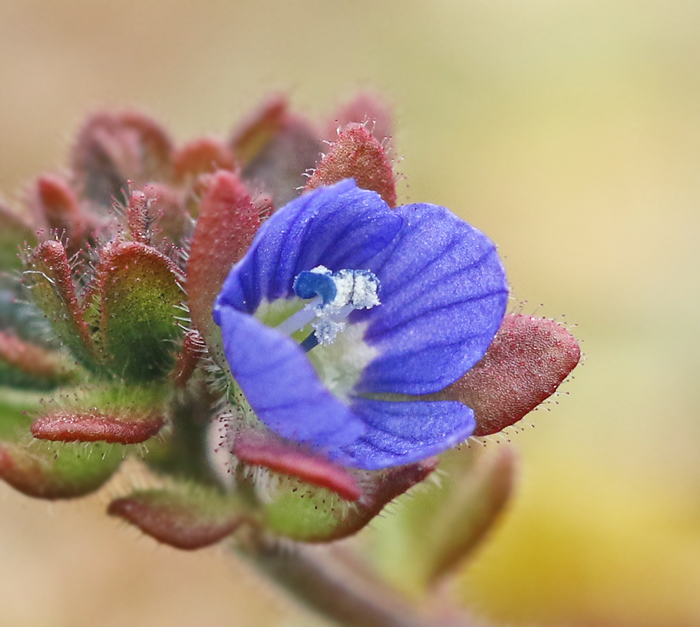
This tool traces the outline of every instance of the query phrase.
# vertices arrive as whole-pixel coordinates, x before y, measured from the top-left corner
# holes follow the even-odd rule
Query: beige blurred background
[[[688,627],[700,624],[700,399],[698,388],[700,229],[700,4],[694,0],[332,0],[64,1],[0,0],[0,191],[15,199],[33,174],[63,165],[73,132],[86,112],[103,105],[139,105],[161,118],[180,140],[205,132],[223,132],[270,91],[288,90],[299,110],[320,117],[360,88],[373,88],[395,104],[398,116],[397,151],[403,157],[401,199],[446,204],[499,241],[515,294],[525,312],[561,318],[576,326],[588,359],[564,389],[569,394],[528,417],[534,427],[510,437],[523,456],[522,475],[510,514],[460,579],[457,593],[484,615],[509,624]],[[313,620],[272,596],[255,576],[220,548],[189,555],[158,546],[103,515],[104,497],[69,505],[31,501],[0,485],[0,626],[234,625],[238,627],[311,625]],[[369,533],[387,535],[390,516]]]

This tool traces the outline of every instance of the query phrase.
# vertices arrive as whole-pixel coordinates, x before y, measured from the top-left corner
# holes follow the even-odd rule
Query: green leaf
[[[43,395],[39,393],[3,387],[0,390],[0,441],[15,441],[27,435],[32,419],[32,413],[40,407]]]
[[[263,506],[266,514],[266,526],[273,532],[295,540],[309,542],[331,542],[354,534],[366,526],[392,501],[430,475],[436,467],[436,460],[432,459],[404,466],[376,472],[354,471],[355,478],[362,489],[362,496],[355,502],[348,502],[329,489],[316,487],[296,478],[272,473],[267,479],[267,484],[258,485],[259,492],[265,495]],[[266,480],[258,475],[258,482]]]
[[[135,382],[141,382],[163,378],[173,367],[175,362],[176,341],[184,334],[178,324],[177,317],[183,313],[180,307],[185,295],[180,285],[181,278],[175,265],[166,257],[150,246],[135,242],[119,242],[105,247],[102,251],[97,275],[100,314],[99,325],[100,346],[106,365],[116,375]]]
[[[0,478],[19,491],[29,496],[48,500],[77,498],[96,491],[111,477],[122,461],[123,448],[105,444],[94,444],[87,448],[82,444],[60,444],[26,447],[19,444],[0,442]]]

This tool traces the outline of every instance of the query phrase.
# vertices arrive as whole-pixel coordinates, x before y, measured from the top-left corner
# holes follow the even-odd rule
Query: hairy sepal
[[[335,141],[319,163],[306,185],[305,192],[322,186],[331,185],[347,178],[353,178],[360,188],[377,192],[390,207],[395,207],[397,203],[394,174],[386,152],[381,144],[363,124],[351,123],[344,127]]]
[[[62,243],[54,240],[48,240],[41,243],[27,255],[22,281],[30,292],[31,299],[45,314],[58,338],[84,366],[91,370],[99,370],[99,362],[89,327],[83,316],[84,312],[76,294],[71,271],[65,248]]]
[[[251,467],[266,468],[274,472],[297,478],[313,486],[327,489],[346,501],[354,502],[361,498],[362,494],[355,478],[350,471],[333,463],[321,455],[316,454],[293,442],[279,437],[268,431],[243,430],[236,436],[232,451],[239,461]]]
[[[66,444],[28,448],[19,444],[0,442],[0,478],[13,487],[28,496],[50,500],[78,498],[96,491],[110,478],[119,466],[123,458],[123,453],[120,448],[104,444],[96,444],[87,448],[82,444]]]
[[[148,200],[147,207],[148,211],[149,231],[150,244],[168,256],[172,252],[174,247],[181,249],[186,246],[194,230],[194,221],[186,209],[180,193],[163,184],[151,183],[143,187],[143,192]]]
[[[87,213],[82,208],[75,192],[66,180],[59,176],[51,174],[39,176],[30,190],[26,202],[29,212],[33,215],[39,240],[51,239],[54,235],[58,235],[66,244],[68,255],[71,256],[83,248],[90,233],[95,227]]]
[[[125,497],[112,501],[108,508],[108,514],[118,517],[135,526],[143,532],[159,542],[182,550],[195,550],[217,543],[232,533],[246,517],[236,499],[211,489],[198,486],[181,486],[169,489],[137,491]]]
[[[380,143],[392,137],[394,128],[394,119],[392,106],[376,95],[370,92],[361,92],[353,98],[339,107],[333,119],[329,124],[327,135],[328,139],[334,139],[337,135],[338,131],[351,123],[363,124]]]
[[[330,542],[350,536],[361,530],[391,502],[402,494],[428,477],[436,468],[437,460],[433,458],[420,462],[377,472],[350,470],[362,493],[357,501],[349,503],[327,488],[318,488],[293,477],[279,475],[268,477],[269,485],[263,488],[266,498],[264,507],[266,527],[275,533],[297,541],[320,543]]]
[[[515,314],[504,316],[503,323],[482,360],[457,381],[431,397],[440,400],[457,400],[471,407],[475,412],[477,427],[473,436],[483,436],[496,433],[517,422],[553,394],[579,362],[581,354],[577,341],[565,328],[554,320]]]
[[[210,178],[200,209],[200,213],[190,250],[187,272],[187,287],[192,324],[201,334],[219,365],[225,364],[220,328],[212,321],[212,307],[224,281],[232,266],[243,257],[261,224],[258,211],[251,198],[247,189],[235,174],[225,171],[219,171]]]
[[[144,442],[158,434],[166,421],[167,388],[156,386],[129,386],[118,384],[98,386],[63,391],[42,404],[41,408],[36,412],[31,428],[32,434],[36,439],[66,442],[104,442],[118,444],[136,444]]]

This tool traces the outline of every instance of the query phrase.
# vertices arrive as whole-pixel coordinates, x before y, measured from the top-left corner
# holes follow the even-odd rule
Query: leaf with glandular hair
[[[234,133],[230,143],[235,157],[243,165],[242,177],[250,186],[271,194],[275,206],[279,208],[297,197],[305,182],[303,174],[314,166],[319,156],[321,146],[317,132],[308,121],[300,116],[290,113],[285,98],[276,98],[269,101],[248,121]]]
[[[136,414],[107,412],[96,409],[91,412],[60,411],[50,412],[36,419],[32,425],[32,435],[38,439],[66,442],[101,442],[125,444],[134,444],[141,443],[156,435],[164,424],[164,417],[158,413],[146,414]]]
[[[501,327],[482,360],[456,382],[430,397],[442,400],[457,400],[474,409],[477,426],[473,436],[482,436],[496,433],[517,422],[554,393],[559,386],[579,362],[581,354],[577,341],[565,328],[553,320],[512,314],[505,316]]]
[[[220,139],[213,137],[202,137],[191,141],[178,149],[174,156],[174,178],[178,184],[192,186],[193,182],[202,174],[212,173],[220,169],[233,170],[235,166],[235,162],[229,146]]]
[[[217,543],[232,533],[250,515],[242,509],[239,500],[210,488],[198,486],[178,486],[170,489],[137,491],[126,497],[113,500],[107,509],[109,514],[120,518],[133,525],[159,542],[181,549],[190,550],[198,549]]]
[[[82,196],[104,211],[111,210],[113,199],[122,202],[128,191],[128,182],[137,187],[154,180],[167,181],[172,175],[172,142],[165,130],[155,121],[137,110],[117,112],[99,112],[88,118],[79,132],[72,156],[72,168],[76,178],[76,186]]]
[[[53,240],[46,240],[28,254],[23,275],[23,282],[30,291],[32,300],[43,312],[48,319],[57,337],[85,367],[91,370],[99,370],[99,364],[89,327],[83,318],[83,310],[77,298],[71,274],[71,270],[63,244]]]
[[[361,92],[352,99],[339,107],[329,125],[327,133],[327,139],[332,140],[337,136],[338,131],[351,123],[363,124],[379,142],[392,137],[394,130],[394,123],[392,107],[386,102],[375,94],[367,92]]]
[[[354,534],[363,528],[393,500],[423,480],[434,471],[437,461],[433,459],[377,472],[352,470],[340,467],[289,442],[280,439],[273,435],[255,434],[247,439],[239,434],[233,451],[245,467],[262,468],[268,471],[267,475],[256,472],[256,489],[263,504],[266,527],[275,533],[299,541],[320,543],[334,541]]]
[[[76,194],[67,181],[57,175],[48,174],[39,177],[30,189],[27,198],[26,205],[33,217],[40,240],[52,239],[57,235],[66,243],[68,255],[71,256],[85,246],[87,238],[95,227],[88,213],[84,211],[80,204]]]
[[[0,331],[0,385],[38,389],[51,389],[59,385],[69,383],[77,378],[77,370],[66,355],[20,339],[15,333]]]
[[[113,474],[119,466],[123,458],[123,447],[104,444],[95,444],[86,448],[84,444],[66,444],[28,448],[19,444],[0,442],[0,478],[13,487],[28,496],[50,500],[75,498],[87,495],[99,489]]]
[[[244,255],[261,224],[258,212],[246,188],[235,174],[220,170],[209,179],[206,192],[201,203],[200,214],[191,246],[187,270],[187,288],[192,324],[201,334],[218,363],[225,364],[220,329],[212,320],[212,306],[232,266]]]
[[[179,193],[165,185],[157,183],[152,183],[144,186],[143,191],[148,200],[147,205],[151,245],[160,251],[167,254],[172,250],[172,246],[183,247],[185,243],[192,235],[194,228],[194,222],[189,214],[185,209]]]
[[[153,248],[138,242],[119,242],[103,247],[96,277],[100,311],[99,326],[100,347],[108,368],[116,375],[135,382],[143,382],[164,377],[174,366],[175,341],[183,335],[176,318],[183,313],[178,308],[185,297],[180,285],[181,278],[175,265],[166,257]]]
[[[33,243],[37,240],[29,221],[25,217],[15,213],[0,201],[0,274],[20,269],[22,265],[18,255],[20,247],[23,243]]]
[[[305,191],[310,191],[319,187],[333,184],[347,178],[353,178],[360,188],[377,192],[391,208],[396,206],[396,198],[395,181],[391,164],[383,147],[363,124],[351,123],[346,126],[321,160],[306,185]]]
[[[65,392],[42,405],[31,426],[32,435],[37,439],[67,442],[102,442],[124,444],[135,444],[143,442],[158,434],[166,421],[165,407],[167,389],[156,385],[144,386],[128,386],[120,384],[86,387]]]
[[[180,388],[185,387],[201,358],[206,352],[206,346],[199,332],[195,330],[190,330],[185,336],[181,350],[177,357],[176,363],[173,372],[172,379],[176,387]]]
[[[149,220],[148,211],[148,200],[146,196],[142,191],[134,190],[129,195],[128,201],[125,210],[128,233],[132,241],[147,245],[150,243],[150,235],[148,231],[148,224]]]
[[[207,175],[220,170],[233,171],[236,165],[230,148],[224,141],[213,137],[202,137],[194,140],[186,144],[176,151],[174,159],[174,175],[176,183],[185,188],[185,204],[190,214],[196,218],[199,214],[199,203],[206,190],[207,184]]]
[[[356,502],[362,495],[356,479],[348,469],[334,464],[325,457],[318,455],[291,441],[283,439],[268,431],[255,432],[251,430],[241,430],[236,437],[231,451],[239,461],[251,467],[266,468],[274,472],[296,478],[312,486],[327,489],[349,502]]]

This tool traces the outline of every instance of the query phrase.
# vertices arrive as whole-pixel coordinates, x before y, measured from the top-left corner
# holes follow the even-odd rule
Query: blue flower
[[[231,270],[214,307],[214,319],[222,330],[225,354],[232,374],[259,420],[282,437],[310,446],[346,466],[372,470],[414,462],[451,448],[471,435],[476,427],[472,409],[456,401],[422,401],[419,396],[439,391],[462,376],[482,358],[501,323],[509,294],[505,274],[492,241],[442,206],[413,204],[390,209],[377,193],[357,188],[352,179],[303,195],[282,208],[264,223],[246,254]]]

